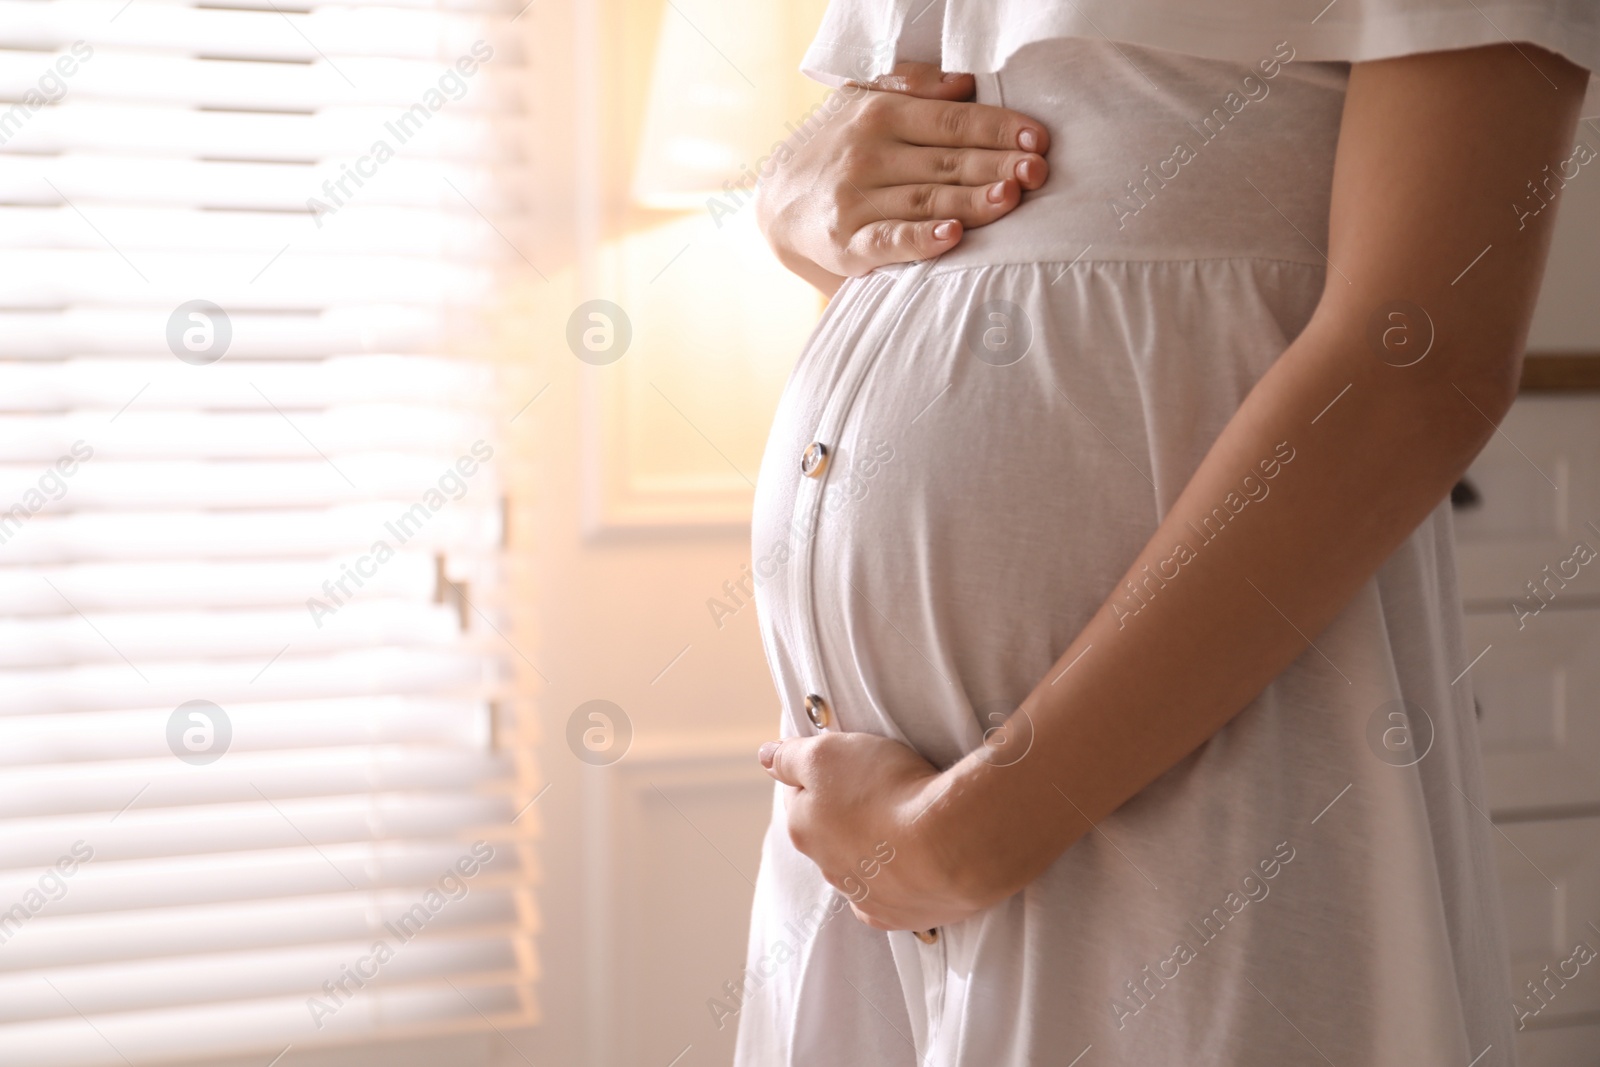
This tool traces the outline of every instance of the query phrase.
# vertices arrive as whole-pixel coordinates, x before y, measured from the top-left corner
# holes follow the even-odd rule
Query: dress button
[[[805,707],[806,713],[813,725],[820,729],[826,729],[830,723],[831,717],[830,711],[826,702],[820,695],[810,694],[805,697]]]
[[[939,935],[937,927],[926,931],[915,931],[915,936],[924,943],[931,945],[937,943]]]
[[[801,469],[803,474],[809,477],[820,477],[827,465],[829,457],[827,446],[816,440],[806,446],[801,459]]]

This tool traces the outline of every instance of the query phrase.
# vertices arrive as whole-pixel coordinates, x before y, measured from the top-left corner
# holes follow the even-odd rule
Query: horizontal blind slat
[[[243,838],[262,850],[358,844],[403,838],[410,840],[437,838],[452,840],[489,823],[506,823],[516,813],[511,798],[491,795],[433,795],[363,794],[308,798],[261,798],[252,803],[157,809],[136,806],[119,816],[115,834],[104,833],[109,823],[98,813],[14,822],[0,848],[0,891],[30,884],[36,868],[48,867],[60,857],[63,842],[97,841],[94,862],[137,860],[232,851]]]
[[[406,305],[391,299],[336,307],[235,309],[229,313],[237,335],[224,361],[209,368],[220,375],[239,360],[271,358],[299,361],[314,357],[342,356],[357,353],[436,353],[444,343],[450,312],[441,305]],[[145,358],[158,351],[163,357],[159,366],[170,369],[172,355],[165,332],[172,307],[77,307],[61,304],[29,309],[0,307],[0,354],[15,359],[45,361],[90,354],[127,358]],[[292,368],[310,378],[320,373],[316,365]],[[403,382],[411,380],[410,372],[391,375]],[[374,380],[375,391],[387,388],[381,380]]]
[[[377,206],[406,206],[471,216],[478,210],[496,216],[526,209],[517,189],[531,189],[530,175],[506,183],[477,164],[398,154],[381,164],[373,160],[362,183],[349,176],[349,164],[366,154],[366,146],[360,146],[361,154],[308,163],[257,163],[246,160],[140,157],[73,152],[68,155],[0,154],[0,202],[16,205],[59,205],[65,197],[88,220],[101,205],[199,206],[229,210],[280,211],[305,218],[285,219],[304,238],[314,237],[318,228],[307,201],[313,198],[336,211],[347,203]],[[336,225],[338,210],[323,218],[323,228]]]
[[[308,1025],[304,997],[287,997],[164,1011],[97,1016],[92,1030],[76,1017],[7,1027],[7,1043],[0,1051],[0,1067],[95,1067],[124,1060],[216,1056],[269,1048],[284,1034],[305,1034],[302,1045],[316,1040],[348,1042],[371,1038],[482,1029],[487,1021],[499,1027],[526,1025],[535,1020],[524,993],[510,979],[487,985],[466,977],[452,985],[431,984],[363,990],[358,1005],[324,1018],[320,1030]],[[108,1058],[108,1041],[118,1053]]]
[[[284,460],[303,456],[307,449],[304,437],[285,438],[284,430],[293,428],[273,406],[264,391],[241,395],[241,407],[261,406],[262,413],[187,412],[156,404],[163,397],[143,397],[143,409],[121,413],[116,438],[108,441],[102,434],[108,422],[104,412],[18,416],[0,415],[0,454],[27,462],[0,463],[0,500],[17,485],[36,482],[39,465],[53,464],[78,441],[100,440],[93,458],[112,464],[132,462],[207,460]],[[277,396],[276,402],[300,413],[293,423],[329,455],[362,452],[410,456],[435,468],[450,466],[459,441],[481,440],[493,431],[486,418],[463,410],[403,406],[323,407],[329,398],[299,398],[291,402]]]
[[[117,0],[56,0],[49,4],[29,0],[0,0],[0,42],[52,51],[86,39],[98,48],[142,49],[170,53],[208,53],[219,46],[271,58],[316,59],[317,52],[308,39],[331,56],[426,59],[467,50],[477,38],[503,33],[507,22],[496,2],[452,7],[419,2],[408,10],[402,3],[342,3],[336,7],[288,0],[265,7],[260,0],[242,0],[238,6],[257,10],[227,10],[227,2],[203,6],[145,1],[125,11]]]
[[[392,110],[432,103],[431,89],[443,99],[438,112],[515,111],[518,103],[516,83],[525,70],[500,54],[469,76],[447,77],[454,64],[432,57],[416,59],[350,57],[340,61],[338,70],[326,63],[268,63],[116,51],[102,45],[87,62],[78,60],[68,48],[54,53],[7,50],[4,30],[0,30],[0,100],[20,100],[29,90],[37,90],[41,75],[66,59],[75,70],[64,78],[64,98],[73,101],[131,101],[249,110],[313,111],[321,117],[343,107],[377,107]],[[208,46],[236,50],[248,40]]]
[[[83,612],[120,611],[142,608],[214,608],[233,609],[303,603],[308,590],[316,591],[348,561],[332,556],[303,561],[254,560],[247,562],[124,562],[31,568],[0,567],[0,607],[16,619],[60,615],[64,599]],[[422,601],[438,593],[436,565],[432,554],[402,551],[364,581],[361,592],[367,597]],[[0,761],[6,759],[0,742]]]
[[[516,40],[505,32],[507,19],[460,11],[455,12],[372,5],[314,6],[310,12],[294,11],[292,0],[277,10],[236,10],[143,1],[120,12],[120,0],[51,0],[48,4],[23,0],[0,0],[0,45],[21,48],[58,50],[82,39],[95,49],[123,49],[180,54],[331,62],[358,57],[376,57],[453,60],[469,51],[476,40],[488,38],[496,57],[515,57]]]
[[[418,172],[429,166],[444,170],[459,183],[489,162],[510,167],[520,158],[515,145],[500,139],[517,129],[516,117],[484,112],[346,108],[311,114],[104,104],[73,99],[7,123],[8,109],[0,105],[0,132],[6,135],[0,158],[0,202],[33,202],[44,196],[37,163],[49,163],[53,182],[72,197],[155,203],[255,204],[259,180],[233,201],[221,186],[226,180],[249,181],[258,174],[280,173],[293,187],[259,206],[291,202],[303,207],[308,196],[321,195],[322,182],[339,176],[343,167],[371,155],[368,178]],[[94,181],[96,160],[114,164],[127,184]],[[156,182],[166,177],[178,187],[164,194]],[[244,164],[262,160],[254,171]],[[373,148],[382,139],[386,153]]]
[[[95,968],[0,977],[0,1025],[56,1017],[113,1013],[166,1008],[320,990],[321,983],[340,977],[343,968],[372,955],[377,938],[365,943],[344,943],[103,965]],[[481,936],[418,936],[407,942],[389,933],[393,954],[379,972],[387,985],[462,974],[505,975],[518,972],[518,956],[511,944],[513,928]],[[40,980],[46,976],[57,990]]]
[[[344,746],[421,745],[424,752],[431,747],[481,749],[488,740],[488,707],[482,702],[444,696],[417,695],[381,698],[313,699],[286,703],[265,701],[235,703],[227,709],[236,728],[235,751],[283,752],[298,759],[301,750],[314,749],[313,758],[329,759]],[[152,723],[164,724],[172,708],[120,708],[72,715],[0,716],[0,765],[8,766],[8,773],[20,773],[19,765],[63,764],[78,761],[97,761],[92,773],[103,773],[105,760],[158,759],[166,755],[164,731],[151,729]],[[68,768],[54,767],[52,773],[70,773]]]
[[[270,409],[274,403],[299,408],[358,402],[370,404],[428,402],[450,409],[483,407],[494,376],[484,368],[428,354],[338,355],[312,361],[278,363],[236,357],[208,366],[204,378],[181,372],[167,352],[158,360],[131,353],[121,358],[80,358],[0,363],[0,411],[53,410],[111,405],[120,410],[133,390],[159,380],[162,388],[144,402],[176,408],[218,407],[218,395],[228,397],[227,410]],[[127,343],[149,342],[164,346],[167,316],[155,314],[117,315],[109,312],[76,316],[66,312],[56,317],[101,321],[107,334],[115,332]],[[297,319],[287,325],[281,316],[246,316],[233,316],[237,343],[292,345],[312,340],[296,331]],[[0,328],[9,318],[0,312]]]
[[[135,665],[122,661],[38,670],[9,670],[0,676],[0,715],[37,714],[48,711],[102,710],[127,704],[129,687],[138,684],[141,699],[175,707],[200,695],[219,704],[266,697],[282,699],[318,696],[382,696],[422,691],[472,690],[485,688],[483,651],[468,646],[453,650],[416,647],[404,649],[387,647],[304,657],[285,654],[268,669],[266,656],[234,660],[161,661]]]
[[[8,818],[41,818],[85,812],[101,813],[110,827],[117,821],[116,814],[134,803],[150,808],[241,802],[260,798],[258,790],[272,797],[327,796],[388,790],[434,792],[497,788],[509,782],[514,769],[504,759],[488,757],[478,750],[395,743],[344,748],[304,749],[259,753],[244,751],[226,757],[241,777],[199,776],[165,752],[156,758],[81,765],[44,765],[22,769],[9,768],[0,785],[0,810]]]
[[[338,212],[338,224],[315,229],[316,249],[322,255],[425,255],[449,261],[494,258],[504,253],[504,238],[482,217],[471,211],[449,213],[436,210],[353,201]],[[96,222],[128,248],[160,248],[194,253],[255,251],[270,256],[282,250],[285,220],[276,212],[144,206],[126,207],[100,203],[95,210]],[[0,248],[59,249],[101,249],[105,246],[69,205],[0,206]],[[506,213],[496,224],[511,233],[525,222],[522,213]]]
[[[134,924],[126,912],[57,916],[43,909],[10,937],[0,955],[0,973],[35,972],[54,968],[91,966],[120,960],[182,956],[293,944],[352,942],[370,944],[370,936],[385,922],[414,906],[418,894],[409,887],[144,910]],[[524,889],[480,885],[434,917],[429,930],[486,932],[492,928],[528,931],[537,928],[538,916]]]
[[[73,560],[290,558],[371,548],[373,531],[395,518],[394,509],[386,502],[363,505],[341,504],[327,508],[239,509],[233,512],[186,512],[176,509],[158,512],[101,511],[84,514],[39,512],[4,544],[6,559],[12,563],[27,564]],[[487,547],[500,541],[496,516],[445,509],[413,535],[407,545],[416,549]]]

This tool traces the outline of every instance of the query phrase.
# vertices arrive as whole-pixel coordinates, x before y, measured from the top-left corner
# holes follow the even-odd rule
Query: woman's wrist
[[[843,276],[832,273],[814,262],[786,247],[780,247],[769,240],[769,244],[773,249],[781,264],[788,270],[820,291],[823,295],[831,300],[847,279]]]
[[[799,252],[790,238],[791,228],[785,224],[782,214],[770,211],[768,202],[758,189],[756,200],[757,224],[766,242],[782,266],[819,290],[830,299],[844,283],[845,277],[831,272]]]
[[[986,746],[973,752],[929,782],[925,813],[915,821],[925,824],[926,846],[944,884],[944,891],[964,907],[974,912],[993,906],[1024,888],[1057,858],[1066,845],[1057,843],[1058,813],[1039,805],[1047,799],[1032,780],[1034,768],[997,761]]]

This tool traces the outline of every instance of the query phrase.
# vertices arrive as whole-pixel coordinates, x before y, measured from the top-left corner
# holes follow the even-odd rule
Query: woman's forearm
[[[1379,362],[1350,331],[1332,324],[1307,329],[1249,395],[1110,597],[1021,706],[1032,727],[1031,750],[1014,766],[976,753],[948,773],[948,803],[967,809],[937,834],[977,883],[966,889],[990,904],[1031,882],[1058,853],[1223,727],[1297,657],[1309,656],[1330,685],[1351,684],[1341,672],[1355,668],[1308,646],[1388,556],[1448,492],[1504,414],[1509,398],[1499,383],[1480,374],[1413,376]],[[983,828],[1015,824],[1003,812],[1029,811],[1033,833],[996,836]],[[1028,725],[1017,724],[1012,737],[1021,743]]]
[[[1447,493],[1491,434],[1513,399],[1520,355],[1548,244],[1552,211],[1524,228],[1507,208],[1523,181],[1550,159],[1566,158],[1583,88],[1583,72],[1548,53],[1536,53],[1553,80],[1546,85],[1510,46],[1360,64],[1352,77],[1336,170],[1327,291],[1311,322],[1251,391],[1115,590],[1021,707],[1032,733],[1031,750],[1013,765],[980,749],[931,783],[926,834],[964,897],[974,907],[992,903],[1025,886],[1089,829],[1211,737],[1300,656],[1331,685],[1352,684],[1337,657],[1309,645]],[[1487,245],[1491,248],[1468,274],[1451,278]],[[1401,298],[1416,302],[1398,319],[1388,313]],[[1431,336],[1432,349],[1419,362],[1406,363]],[[1409,339],[1412,349],[1383,349],[1384,329],[1393,345]],[[1439,129],[1474,131],[1454,139],[1439,137]]]

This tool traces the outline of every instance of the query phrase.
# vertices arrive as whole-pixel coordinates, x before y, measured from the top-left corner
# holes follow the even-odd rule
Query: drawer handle
[[[1452,489],[1450,493],[1450,501],[1453,508],[1458,509],[1474,508],[1482,503],[1481,495],[1468,479],[1462,478]]]

